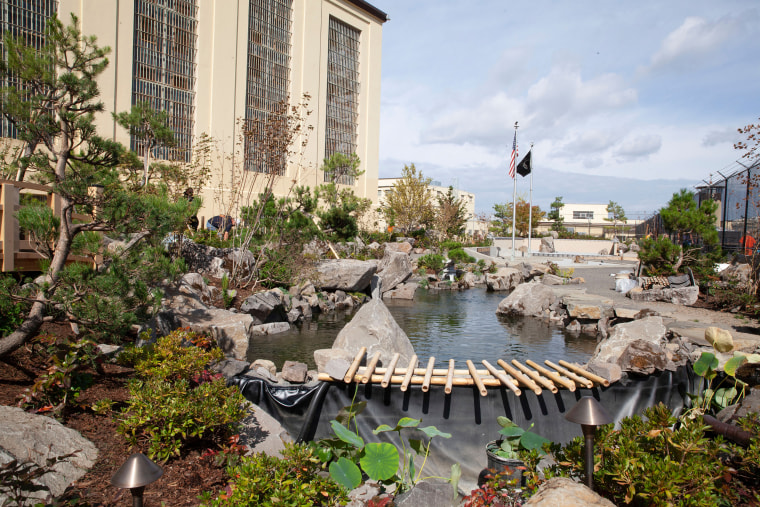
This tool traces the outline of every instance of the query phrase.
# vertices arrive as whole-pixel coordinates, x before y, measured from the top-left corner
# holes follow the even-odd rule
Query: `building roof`
[[[379,19],[383,23],[389,19],[387,14],[364,0],[347,0],[348,2],[365,11],[371,15]]]

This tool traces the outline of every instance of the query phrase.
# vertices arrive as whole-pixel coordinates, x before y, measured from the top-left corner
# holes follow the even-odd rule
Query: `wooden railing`
[[[45,197],[46,205],[52,209],[54,216],[61,216],[61,198],[49,187],[35,183],[0,180],[0,251],[1,267],[3,272],[14,271],[40,271],[40,261],[45,257],[36,251],[34,243],[23,237],[16,214],[20,208],[20,196],[23,190],[28,193]],[[93,259],[79,256],[70,255],[66,263],[75,262],[93,263]],[[90,221],[91,217],[84,215],[74,214],[73,218],[77,220]]]

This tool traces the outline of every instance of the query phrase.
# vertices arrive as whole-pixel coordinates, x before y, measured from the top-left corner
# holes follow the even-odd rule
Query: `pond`
[[[488,292],[484,289],[476,288],[462,291],[440,291],[417,289],[414,301],[392,300],[384,301],[398,324],[406,332],[423,366],[431,355],[436,357],[436,367],[447,368],[449,359],[456,359],[458,368],[465,368],[464,362],[471,358],[479,368],[481,359],[486,359],[493,364],[500,358],[506,361],[531,359],[541,364],[546,359],[556,362],[562,359],[572,362],[584,363],[590,358],[596,346],[596,338],[588,335],[576,335],[538,319],[530,318],[503,319],[496,316],[495,312],[505,293]],[[330,347],[338,333],[354,315],[338,312],[305,322],[299,327],[294,327],[288,332],[254,339],[250,345],[248,360],[263,358],[273,360],[279,369],[286,360],[302,361],[314,369],[313,350]]]

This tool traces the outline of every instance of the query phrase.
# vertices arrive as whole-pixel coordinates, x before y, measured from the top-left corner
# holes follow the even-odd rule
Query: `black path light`
[[[596,399],[590,396],[584,396],[565,416],[566,420],[576,423],[581,424],[584,437],[585,437],[585,462],[586,484],[590,489],[594,489],[593,479],[594,465],[594,436],[596,427],[608,424],[614,422],[612,418],[602,405],[598,403]]]
[[[145,486],[152,483],[158,479],[163,475],[163,469],[141,453],[133,453],[112,477],[111,484],[118,488],[130,489],[133,499],[133,507],[143,507],[143,493]]]

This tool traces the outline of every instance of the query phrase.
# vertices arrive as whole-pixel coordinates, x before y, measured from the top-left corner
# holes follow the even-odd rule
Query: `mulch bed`
[[[79,398],[80,406],[65,411],[60,420],[67,427],[77,430],[98,448],[99,456],[95,466],[68,489],[63,499],[80,501],[75,505],[110,506],[132,506],[132,498],[129,491],[116,488],[110,485],[111,477],[132,453],[146,450],[130,446],[117,431],[118,423],[112,420],[128,397],[127,381],[134,373],[132,369],[113,364],[105,364],[102,373],[88,371],[94,376],[92,385],[82,392]],[[204,455],[205,449],[199,448],[190,450],[180,457],[161,464],[164,474],[159,480],[145,488],[144,499],[146,505],[187,506],[200,505],[199,494],[209,490],[215,498],[226,485],[226,475],[221,467],[215,465],[213,457]],[[27,344],[0,362],[0,405],[16,405],[18,398],[26,388],[31,387],[36,376],[46,369],[46,358],[42,349]],[[98,415],[88,408],[96,401],[108,398],[114,402],[115,414]],[[45,325],[43,332],[61,336],[71,331],[68,326]]]

